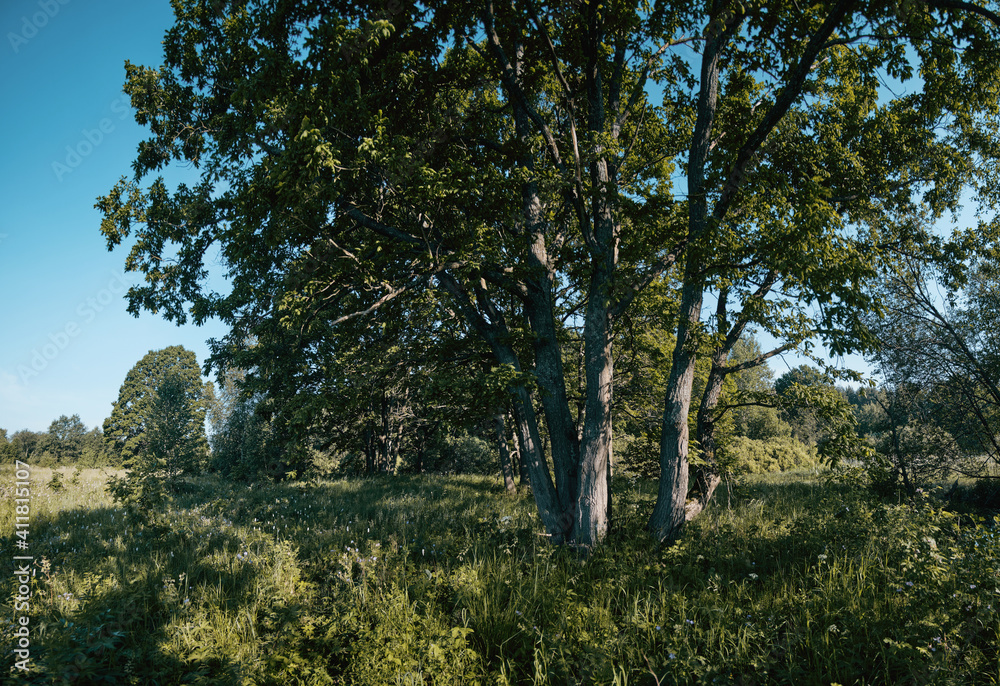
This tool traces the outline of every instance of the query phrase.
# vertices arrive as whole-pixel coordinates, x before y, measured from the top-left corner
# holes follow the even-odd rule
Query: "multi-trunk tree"
[[[321,374],[322,349],[338,339],[340,325],[435,291],[440,313],[419,325],[428,332],[454,316],[483,342],[507,384],[515,427],[541,520],[554,541],[592,547],[608,528],[614,337],[639,292],[665,280],[676,287],[675,345],[666,381],[660,448],[661,488],[649,528],[658,539],[674,538],[683,527],[688,496],[688,425],[698,350],[711,350],[713,376],[701,407],[717,402],[714,379],[734,373],[728,355],[748,325],[778,330],[789,348],[821,336],[838,353],[869,344],[859,313],[871,305],[863,284],[920,228],[894,219],[917,209],[933,217],[952,208],[994,152],[999,17],[985,5],[947,0],[886,5],[840,0],[801,7],[783,2],[573,3],[336,2],[176,1],[177,22],[165,37],[165,64],[157,70],[128,64],[126,88],[150,138],[140,146],[133,180],[124,179],[98,202],[109,248],[137,233],[126,266],[146,274],[147,284],[130,290],[130,310],[151,309],[173,319],[220,317],[233,331],[215,346],[214,363],[235,362],[263,377],[295,368]],[[574,372],[563,361],[567,327],[582,343],[583,379],[579,404],[570,397]],[[199,182],[172,189],[153,175],[176,160],[198,168]],[[215,245],[233,288],[225,295],[209,290],[204,279]],[[701,318],[706,296],[719,304],[710,323]]]

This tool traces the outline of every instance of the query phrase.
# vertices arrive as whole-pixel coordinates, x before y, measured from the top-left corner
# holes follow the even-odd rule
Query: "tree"
[[[167,429],[162,418],[168,415],[181,422],[175,429],[180,432],[179,436],[191,436],[196,443],[207,445],[204,426],[206,409],[203,402],[204,387],[195,355],[181,346],[173,346],[157,351],[151,351],[132,367],[121,386],[118,399],[114,402],[111,414],[104,422],[104,440],[116,464],[130,469],[141,458],[153,452],[162,456],[166,447],[155,442],[162,439]],[[182,407],[161,404],[157,406],[157,390],[169,378],[171,383],[167,387],[169,401],[179,403]]]
[[[0,457],[6,461],[11,462],[17,458],[16,449],[14,445],[8,437],[8,431],[5,429],[0,429]]]
[[[112,464],[112,459],[107,450],[101,427],[93,427],[83,438],[79,464],[86,466],[93,467],[106,466]]]
[[[33,432],[25,429],[15,432],[11,437],[10,442],[15,454],[15,458],[25,462],[34,461],[39,457],[43,449],[45,434]]]
[[[251,480],[266,472],[270,463],[274,462],[276,449],[270,423],[257,411],[263,396],[248,395],[242,391],[241,385],[245,378],[245,371],[229,367],[218,375],[218,394],[213,391],[208,406],[208,418],[212,428],[210,440],[212,451],[211,468],[233,479]]]
[[[205,435],[205,413],[200,399],[201,388],[191,385],[178,369],[167,369],[155,390],[148,425],[144,471],[151,472],[165,483],[172,483],[181,474],[199,472],[207,454],[207,441]]]
[[[887,455],[895,473],[908,489],[913,481],[955,469],[981,475],[989,464],[1000,460],[1000,354],[995,333],[1000,323],[995,257],[954,243],[947,245],[932,265],[903,261],[882,280],[880,291],[886,303],[887,317],[872,324],[882,345],[870,357],[883,379],[885,393],[874,397],[882,412],[881,427],[892,439],[880,452]],[[968,459],[973,456],[980,456],[977,467]],[[910,440],[901,442],[904,427]]]
[[[51,423],[48,431],[49,437],[47,448],[55,456],[56,461],[64,464],[77,462],[81,457],[87,432],[86,428],[78,414],[74,414],[71,418],[63,415]]]
[[[793,347],[822,336],[836,353],[869,345],[859,315],[871,304],[863,286],[892,249],[916,230],[895,217],[916,206],[934,216],[953,207],[978,167],[971,159],[992,156],[997,15],[980,5],[942,0],[896,7],[839,0],[802,9],[782,2],[736,3],[395,3],[375,9],[349,4],[190,1],[175,3],[176,23],[165,38],[165,64],[157,70],[128,64],[126,89],[151,138],[140,146],[133,180],[124,179],[97,202],[110,249],[141,226],[125,265],[146,275],[146,285],[130,290],[130,311],[156,310],[177,321],[217,316],[233,330],[213,347],[212,364],[237,363],[262,379],[310,377],[322,369],[331,340],[345,348],[341,324],[371,315],[392,301],[405,308],[434,292],[439,315],[421,324],[428,330],[456,317],[482,340],[497,370],[507,370],[515,425],[541,520],[553,540],[589,547],[608,529],[615,331],[643,289],[665,278],[677,285],[679,306],[659,442],[661,482],[650,530],[663,541],[681,532],[688,493],[688,427],[698,350],[711,349],[709,412],[736,341],[751,323],[774,329]],[[579,409],[572,403],[563,345],[572,326],[580,331],[583,379]],[[175,159],[200,169],[199,182],[169,190],[162,179],[143,180]],[[227,296],[205,289],[206,256],[216,244],[233,282]],[[907,81],[918,68],[923,80],[899,98],[879,85],[885,76]],[[714,327],[703,326],[702,305],[707,292],[719,301]],[[674,188],[677,167],[687,183]]]
[[[816,446],[822,435],[822,428],[815,409],[805,403],[797,402],[797,397],[812,391],[822,394],[830,395],[835,390],[832,382],[824,376],[820,370],[806,365],[801,365],[780,376],[775,382],[774,388],[776,393],[783,401],[781,410],[782,418],[791,426],[793,435],[808,446]]]

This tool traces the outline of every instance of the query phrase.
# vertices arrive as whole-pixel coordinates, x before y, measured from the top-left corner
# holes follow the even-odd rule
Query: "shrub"
[[[720,463],[725,471],[739,474],[777,472],[818,466],[819,459],[815,449],[810,449],[798,440],[790,436],[761,440],[757,440],[741,436],[735,436],[728,440],[720,449]]]
[[[660,472],[659,451],[659,442],[646,435],[635,437],[623,437],[619,442],[623,445],[618,450],[619,466],[628,473],[645,478],[655,479],[659,477]]]

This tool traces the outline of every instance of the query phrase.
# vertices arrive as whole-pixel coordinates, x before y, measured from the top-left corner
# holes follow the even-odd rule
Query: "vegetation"
[[[882,503],[857,486],[833,483],[813,471],[737,482],[673,547],[654,549],[642,529],[655,500],[656,483],[617,476],[612,480],[620,514],[607,542],[586,561],[548,542],[528,495],[504,496],[496,478],[423,476],[245,486],[207,476],[192,479],[156,525],[122,526],[123,511],[104,494],[104,474],[88,469],[56,491],[44,486],[49,470],[36,469],[31,546],[34,557],[32,671],[20,683],[60,683],[364,684],[709,684],[713,683],[994,684],[999,678],[997,654],[1000,629],[997,521],[950,513],[926,493],[897,504]],[[0,518],[0,539],[7,548],[13,541],[13,498],[4,497]],[[11,597],[14,581],[7,575],[0,582],[5,597]],[[14,659],[5,647],[4,674]]]
[[[96,427],[88,432],[79,415],[75,414],[71,417],[63,415],[53,421],[47,432],[34,432],[27,430],[21,430],[8,437],[8,430],[0,428],[0,455],[9,461],[18,459],[38,466],[55,467],[60,465],[101,466],[110,464],[112,458],[107,452],[100,427]]]
[[[709,501],[722,476],[716,449],[719,402],[730,378],[792,348],[807,353],[818,339],[836,354],[873,348],[865,314],[878,308],[868,284],[904,257],[960,265],[994,242],[998,227],[985,219],[946,238],[929,228],[956,211],[969,190],[985,212],[994,206],[1000,15],[977,2],[867,3],[837,0],[802,9],[784,2],[566,3],[356,3],[177,0],[160,67],[126,64],[126,88],[139,123],[150,129],[127,176],[97,201],[108,247],[132,243],[125,264],[145,277],[129,294],[129,311],[150,310],[178,322],[218,317],[231,331],[214,345],[211,367],[242,369],[292,460],[350,434],[366,437],[371,470],[393,470],[405,408],[428,434],[437,420],[418,390],[460,358],[467,376],[502,382],[483,401],[489,417],[509,412],[540,516],[553,540],[593,548],[608,531],[614,433],[615,341],[656,306],[653,329],[670,333],[657,436],[660,492],[648,526],[659,540],[671,540]],[[736,363],[735,345],[755,327],[775,335],[777,347]],[[198,180],[171,189],[160,175],[173,162],[197,169]],[[841,459],[863,455],[847,434],[824,444]],[[223,294],[208,284],[217,259],[231,283]],[[380,357],[358,355],[373,338]]]
[[[115,464],[129,468],[153,453],[166,460],[166,451],[173,450],[173,443],[178,440],[186,441],[183,458],[175,457],[167,470],[172,474],[196,469],[204,459],[208,446],[205,437],[205,391],[195,354],[179,346],[172,346],[158,351],[151,351],[135,364],[124,380],[110,415],[104,422],[104,438],[109,450],[115,457]]]
[[[1000,200],[1000,13],[979,2],[644,2],[421,2],[359,3],[174,0],[175,24],[165,35],[162,66],[126,65],[125,91],[148,134],[127,176],[96,202],[108,248],[130,245],[125,268],[144,277],[128,294],[129,312],[153,311],[179,323],[217,318],[228,326],[202,372],[193,353],[179,346],[149,352],[129,372],[101,432],[63,414],[43,433],[0,430],[0,454],[35,469],[32,527],[38,683],[567,683],[995,683],[1000,682],[994,513],[1000,457],[1000,221],[989,217]],[[864,380],[814,354],[817,343],[834,355],[860,351],[876,367],[878,385],[837,387]],[[767,364],[790,350],[812,361],[776,377]],[[176,163],[198,178],[171,188],[161,175]],[[931,498],[929,488],[955,476],[980,479]],[[962,203],[975,205],[976,220],[947,227]],[[13,510],[3,510],[0,534],[13,541]],[[112,475],[80,470],[89,465],[121,468]]]

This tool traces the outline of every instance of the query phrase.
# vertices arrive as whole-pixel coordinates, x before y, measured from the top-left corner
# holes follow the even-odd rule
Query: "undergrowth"
[[[34,562],[30,672],[11,671],[15,582],[10,574],[0,575],[6,606],[2,673],[26,684],[891,684],[993,684],[1000,681],[996,522],[951,514],[926,495],[897,505],[877,502],[860,490],[807,475],[764,476],[735,487],[691,526],[677,545],[659,549],[642,533],[655,495],[654,483],[615,477],[615,525],[605,545],[587,559],[545,543],[529,494],[510,497],[488,478],[419,476],[367,480],[244,486],[206,476],[188,483],[150,524],[127,519],[104,492],[105,475],[90,469],[73,479],[54,479],[35,470],[29,543]],[[3,472],[0,529],[3,550],[14,550],[13,475]]]

